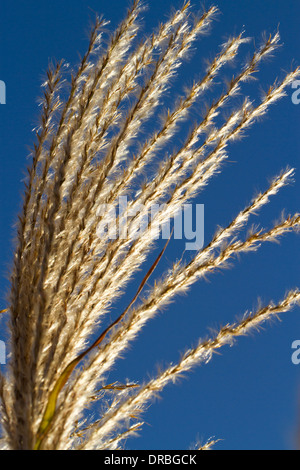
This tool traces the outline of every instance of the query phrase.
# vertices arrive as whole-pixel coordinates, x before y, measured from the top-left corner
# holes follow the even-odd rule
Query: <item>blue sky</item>
[[[186,449],[198,438],[205,440],[212,436],[223,440],[217,445],[217,449],[286,449],[295,447],[300,416],[300,366],[291,364],[292,342],[300,339],[300,308],[282,317],[282,322],[274,322],[261,332],[239,340],[233,348],[226,348],[207,365],[196,369],[175,386],[168,386],[144,416],[146,423],[140,437],[127,443],[129,449]],[[127,1],[76,0],[28,1],[2,0],[0,8],[1,53],[0,78],[7,86],[7,104],[0,106],[1,163],[0,278],[0,309],[5,307],[5,296],[8,289],[7,277],[12,259],[14,228],[21,200],[23,175],[27,164],[28,148],[33,142],[32,129],[37,125],[39,112],[37,99],[41,94],[40,85],[49,60],[63,58],[74,66],[78,61],[78,53],[83,54],[87,45],[87,32],[96,11],[110,21],[112,29],[123,18]],[[164,365],[179,358],[179,354],[209,332],[210,327],[217,328],[256,306],[258,296],[265,302],[282,299],[287,289],[299,286],[299,236],[291,234],[282,238],[281,243],[264,245],[257,253],[244,255],[232,263],[231,269],[211,275],[207,282],[201,281],[149,324],[110,376],[112,380],[142,380],[155,373],[157,364]],[[289,214],[299,211],[300,154],[299,129],[300,105],[292,104],[290,88],[287,97],[271,109],[268,115],[248,131],[246,138],[230,147],[230,157],[221,174],[215,177],[205,191],[199,195],[197,202],[205,204],[205,243],[209,242],[218,225],[225,225],[249,202],[256,191],[266,188],[269,180],[289,164],[297,169],[295,183],[282,191],[260,215],[250,221],[269,227],[285,208]],[[279,27],[283,45],[273,58],[262,65],[258,76],[260,80],[245,87],[245,93],[259,100],[260,85],[263,89],[299,62],[299,31],[300,3],[293,0],[242,0],[220,0],[215,2],[222,12],[208,36],[202,39],[188,61],[184,64],[167,100],[181,93],[185,83],[189,84],[203,73],[206,58],[212,58],[225,38],[244,29],[259,44],[262,32],[273,33]],[[149,33],[158,23],[166,18],[172,6],[181,6],[178,0],[151,0],[150,8],[144,14],[143,33]],[[159,271],[169,266],[170,261],[180,256],[180,246],[174,241],[169,247]],[[0,340],[7,337],[3,320]],[[228,68],[224,74],[229,77],[237,70]],[[135,287],[134,283],[129,289],[129,296]],[[254,50],[251,42],[248,51]]]

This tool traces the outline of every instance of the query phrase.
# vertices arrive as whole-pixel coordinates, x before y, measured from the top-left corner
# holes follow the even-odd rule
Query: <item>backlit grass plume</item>
[[[300,74],[299,67],[271,85],[259,104],[244,96],[239,107],[230,101],[242,93],[244,83],[256,75],[264,59],[273,54],[279,44],[279,32],[267,37],[211,104],[177,150],[171,151],[172,142],[184,121],[188,122],[189,112],[205,100],[207,91],[222,75],[222,68],[231,63],[250,41],[243,32],[226,40],[199,79],[179,98],[176,93],[173,108],[165,110],[161,121],[155,121],[155,131],[150,130],[157,112],[161,111],[162,100],[179,68],[203,34],[207,34],[219,10],[214,6],[194,18],[188,1],[147,39],[138,36],[140,15],[145,6],[136,0],[124,20],[105,45],[103,40],[106,22],[98,18],[91,33],[88,49],[78,68],[67,81],[64,62],[50,65],[43,88],[42,114],[26,185],[23,207],[19,220],[8,310],[10,315],[11,352],[9,372],[0,378],[2,449],[118,449],[129,436],[141,431],[143,408],[170,382],[194,366],[207,363],[215,351],[273,317],[288,311],[300,301],[300,293],[297,289],[289,291],[278,304],[273,303],[246,314],[240,322],[226,325],[215,335],[187,351],[178,363],[164,370],[156,377],[142,384],[107,384],[107,373],[149,320],[176,296],[207,275],[225,267],[241,253],[259,249],[264,242],[273,241],[290,231],[299,229],[300,214],[285,217],[268,229],[245,230],[251,216],[256,213],[283,187],[291,181],[294,171],[291,167],[283,171],[237,215],[227,227],[218,229],[212,240],[186,262],[180,252],[171,269],[153,282],[154,272],[172,238],[173,234],[150,266],[148,258],[164,225],[201,191],[220,170],[227,158],[228,146],[264,115],[275,102],[285,96],[285,90]],[[141,270],[143,274],[136,288],[136,294],[127,307],[107,326],[112,303],[124,293],[128,284]],[[115,219],[121,227],[123,220],[129,220],[126,231],[114,237],[109,229],[99,234],[99,223]],[[142,220],[158,204],[163,206],[137,236]],[[100,400],[108,407],[98,416],[91,412],[94,403]],[[124,212],[119,211],[119,201],[126,196],[129,202]],[[150,277],[152,287],[143,290]],[[210,449],[213,440],[200,449]],[[224,106],[230,113],[224,118]],[[113,399],[105,397],[108,390]]]

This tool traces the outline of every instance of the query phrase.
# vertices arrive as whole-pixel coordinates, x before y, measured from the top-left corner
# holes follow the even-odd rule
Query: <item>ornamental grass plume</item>
[[[208,33],[219,10],[214,6],[193,18],[189,0],[150,36],[139,40],[140,16],[144,9],[143,2],[135,0],[123,21],[105,45],[104,38],[107,23],[98,17],[91,32],[88,50],[68,81],[64,61],[49,65],[43,89],[42,114],[26,182],[23,206],[19,219],[8,309],[10,317],[11,352],[9,372],[0,376],[2,449],[70,450],[120,449],[127,438],[142,430],[142,411],[166,385],[196,365],[206,364],[219,349],[299,304],[300,290],[291,288],[278,304],[273,302],[245,315],[241,320],[223,327],[212,337],[199,341],[197,346],[186,351],[179,362],[163,370],[154,378],[139,385],[135,383],[107,384],[107,374],[149,320],[181,293],[207,275],[223,269],[240,254],[260,249],[265,241],[274,241],[291,231],[299,230],[300,214],[283,217],[269,229],[257,228],[246,231],[250,219],[293,179],[294,168],[282,170],[225,228],[219,228],[212,239],[189,260],[180,253],[171,268],[144,290],[172,239],[172,232],[150,269],[146,262],[157,243],[158,235],[183,206],[193,200],[220,171],[228,156],[228,145],[238,139],[267,112],[272,105],[286,95],[286,88],[300,76],[300,69],[296,68],[271,86],[258,104],[245,96],[239,106],[232,100],[242,93],[244,84],[255,77],[264,59],[273,54],[279,46],[279,32],[267,37],[211,104],[177,150],[169,150],[183,123],[188,122],[191,110],[198,107],[225,67],[233,61],[250,40],[243,32],[227,39],[201,76],[165,113],[154,131],[145,132],[149,123],[161,109],[163,98],[178,70],[201,36]],[[137,281],[136,293],[127,307],[107,326],[113,303],[123,295],[131,280]],[[97,416],[93,411],[93,405],[100,402],[104,411]],[[198,449],[207,451],[216,442],[212,440]],[[119,204],[126,197],[129,202],[122,212]],[[123,229],[117,234],[111,229],[117,225]],[[152,208],[160,206],[164,209],[151,212]],[[153,216],[150,222],[146,217],[150,211]],[[142,271],[143,275],[139,283],[137,274]]]

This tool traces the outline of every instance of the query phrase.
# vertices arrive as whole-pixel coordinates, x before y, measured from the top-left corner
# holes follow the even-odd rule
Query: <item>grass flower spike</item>
[[[201,74],[182,94],[176,89],[171,108],[165,106],[165,97],[174,93],[173,84],[181,69],[204,35],[209,34],[220,11],[214,5],[194,17],[189,0],[146,38],[141,35],[141,16],[145,10],[144,2],[135,0],[118,28],[107,41],[107,21],[97,18],[91,32],[87,50],[76,70],[68,76],[64,60],[49,66],[43,86],[40,123],[36,134],[17,231],[17,243],[10,280],[10,291],[7,308],[10,320],[10,359],[6,374],[0,374],[1,425],[2,429],[1,448],[13,450],[67,450],[120,449],[128,438],[142,432],[144,410],[163,388],[197,365],[206,365],[218,350],[300,304],[300,291],[290,286],[281,286],[290,289],[278,303],[272,301],[245,315],[236,323],[228,322],[212,337],[199,341],[196,347],[188,349],[178,361],[158,373],[157,377],[141,383],[109,383],[108,374],[149,321],[194,284],[234,263],[237,257],[263,248],[264,242],[275,241],[290,232],[299,231],[300,213],[284,216],[270,228],[249,227],[249,220],[266,206],[281,189],[294,181],[295,169],[288,167],[277,174],[264,189],[239,211],[227,226],[218,228],[209,242],[190,257],[180,252],[165,274],[156,274],[173,242],[174,227],[170,227],[166,242],[159,248],[158,237],[187,204],[191,204],[222,169],[230,154],[230,146],[263,117],[275,103],[286,96],[286,91],[300,75],[300,69],[296,68],[272,84],[259,103],[244,91],[244,87],[258,77],[265,59],[275,53],[280,44],[279,32],[266,38],[221,90],[219,85],[225,69],[237,65],[251,41],[244,30],[228,38]],[[136,283],[135,294],[125,308],[116,314],[112,307]],[[191,123],[192,113],[199,108],[205,111],[186,135],[183,130]],[[198,450],[209,450],[219,442],[212,437],[206,444],[196,446]],[[110,226],[124,227],[120,233],[112,233]],[[120,201],[128,202],[124,210],[120,210]],[[108,226],[99,236],[101,223]],[[206,105],[211,91],[215,97]]]

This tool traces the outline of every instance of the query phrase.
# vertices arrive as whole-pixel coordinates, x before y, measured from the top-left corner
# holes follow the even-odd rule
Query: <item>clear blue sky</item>
[[[286,449],[295,447],[297,428],[300,423],[300,367],[291,363],[291,343],[300,339],[300,308],[282,317],[282,321],[267,326],[263,332],[239,340],[233,348],[226,348],[207,365],[196,369],[176,385],[167,387],[161,395],[162,399],[152,405],[145,415],[146,424],[140,437],[127,443],[129,449],[186,449],[198,438],[207,439],[212,436],[224,440],[217,445],[217,449]],[[8,287],[7,277],[12,257],[14,228],[23,189],[22,177],[26,167],[27,147],[33,143],[32,129],[37,125],[39,110],[36,99],[41,95],[40,85],[49,60],[63,58],[74,66],[87,47],[87,31],[95,12],[102,13],[115,27],[124,14],[128,2],[119,0],[104,2],[100,0],[39,0],[2,0],[0,7],[1,52],[0,79],[5,81],[7,88],[7,104],[0,106],[1,163],[0,280],[0,309],[5,307],[5,297]],[[290,233],[279,244],[264,245],[257,253],[245,255],[233,263],[231,269],[213,275],[193,287],[188,296],[178,298],[176,302],[149,324],[111,376],[112,380],[140,380],[154,374],[157,364],[164,365],[179,358],[179,354],[209,332],[208,327],[216,328],[255,306],[258,297],[265,301],[282,299],[287,289],[299,286],[299,236]],[[283,190],[253,222],[269,226],[285,207],[290,214],[299,210],[300,165],[299,127],[300,107],[291,102],[292,90],[288,90],[288,96],[270,110],[268,116],[248,131],[246,138],[230,147],[230,157],[221,174],[214,178],[205,192],[201,193],[197,202],[205,204],[205,240],[207,244],[218,225],[228,224],[234,215],[250,201],[255,191],[266,188],[268,180],[289,164],[297,169],[295,184]],[[273,33],[279,25],[283,46],[272,60],[262,65],[259,77],[263,88],[291,69],[291,63],[299,64],[299,29],[300,3],[294,0],[220,0],[215,2],[222,12],[210,35],[199,42],[198,48],[184,65],[172,93],[181,92],[184,84],[202,75],[204,68],[204,59],[212,57],[226,36],[245,30],[247,35],[260,41],[262,32]],[[149,33],[159,20],[164,20],[171,7],[181,5],[177,0],[151,0],[151,6],[144,16],[144,32]],[[173,259],[180,256],[179,248],[175,241],[168,249],[162,269]],[[259,96],[255,91],[256,82],[245,89],[255,97]],[[0,340],[6,337],[3,321]],[[234,69],[226,69],[227,76],[234,74]]]

